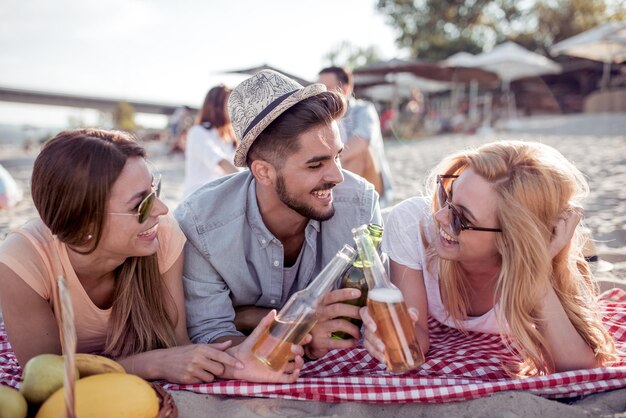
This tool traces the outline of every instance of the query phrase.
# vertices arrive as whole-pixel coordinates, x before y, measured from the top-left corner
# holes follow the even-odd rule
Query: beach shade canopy
[[[417,88],[420,92],[427,93],[432,93],[446,91],[452,89],[452,83],[427,79],[415,76],[411,73],[394,73],[388,74],[384,77],[385,83],[381,83],[377,85],[373,85],[362,90],[363,94],[373,100],[390,102],[395,98],[409,99],[413,97],[413,90]]]
[[[225,73],[244,74],[253,75],[260,71],[265,70],[272,70],[280,73],[294,80],[300,84],[306,86],[312,84],[312,82],[303,78],[294,75],[277,68],[271,66],[267,64],[262,64],[262,65],[254,67],[242,69],[228,70],[223,72]]]
[[[476,56],[470,53],[464,52],[459,52],[452,55],[446,59],[440,62],[444,67],[475,67]]]
[[[610,76],[610,68],[612,63],[620,63],[626,61],[626,21],[607,23],[564,40],[554,45],[550,48],[550,52],[554,55],[563,54],[603,62],[604,64],[601,86],[604,88],[608,87]]]
[[[355,76],[364,75],[385,75],[395,73],[409,73],[420,78],[444,82],[468,83],[475,79],[480,85],[488,87],[498,84],[498,76],[492,72],[477,68],[450,68],[431,62],[416,60],[409,60],[393,59],[389,61],[371,64],[354,70]]]
[[[551,55],[558,55],[562,54],[604,62],[615,63],[620,63],[626,61],[626,21],[607,23],[564,40],[552,46],[550,49]]]
[[[557,63],[542,55],[530,51],[513,42],[506,42],[495,47],[490,51],[475,55],[464,53],[458,53],[441,62],[443,66],[456,68],[469,67],[480,68],[497,74],[505,86],[512,81],[524,78],[559,73],[562,71],[561,66]]]

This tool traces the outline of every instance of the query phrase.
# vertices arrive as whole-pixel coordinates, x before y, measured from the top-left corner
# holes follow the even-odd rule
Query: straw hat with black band
[[[246,167],[247,154],[253,142],[264,129],[284,112],[291,107],[303,100],[326,91],[326,87],[322,84],[314,84],[304,87],[295,81],[275,71],[269,70],[263,70],[245,80],[232,90],[228,100],[228,109],[232,125],[238,141],[238,146],[235,153],[234,162],[237,167]]]

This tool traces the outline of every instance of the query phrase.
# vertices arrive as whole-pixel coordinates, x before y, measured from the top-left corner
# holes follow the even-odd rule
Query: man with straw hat
[[[362,224],[381,222],[378,197],[371,184],[341,168],[340,155],[343,148],[336,121],[344,115],[346,104],[341,94],[327,91],[323,84],[315,84],[305,87],[277,72],[266,70],[257,73],[237,86],[230,95],[228,107],[233,127],[239,143],[234,160],[235,165],[249,170],[223,177],[207,184],[189,197],[176,209],[175,215],[188,239],[185,249],[184,279],[188,327],[193,342],[204,343],[233,340],[235,344],[243,340],[243,332],[253,329],[270,309],[279,309],[293,293],[306,287],[344,244],[352,242],[351,229]],[[356,339],[336,340],[331,338],[331,333],[340,330],[359,338],[359,328],[339,317],[359,318],[358,308],[341,302],[353,299],[359,294],[354,288],[332,291],[320,312],[320,320],[311,333],[314,340],[304,348],[308,357],[318,357],[335,348],[349,348]]]

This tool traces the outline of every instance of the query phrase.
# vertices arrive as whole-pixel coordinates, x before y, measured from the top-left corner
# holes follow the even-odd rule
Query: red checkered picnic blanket
[[[603,294],[600,299],[604,323],[617,342],[622,362],[612,367],[573,371],[522,379],[511,379],[502,368],[503,362],[514,360],[516,355],[510,353],[498,335],[472,333],[465,335],[434,320],[429,319],[431,345],[425,364],[416,370],[402,375],[391,375],[385,371],[385,366],[370,356],[364,348],[359,347],[348,350],[334,350],[322,358],[306,364],[298,380],[292,384],[263,384],[238,381],[219,380],[210,384],[180,385],[164,382],[164,388],[175,390],[185,390],[204,394],[265,397],[323,401],[327,402],[356,401],[379,403],[418,402],[429,402],[436,403],[467,400],[483,397],[499,391],[512,390],[525,390],[537,395],[552,398],[569,398],[614,389],[626,387],[626,291],[615,289]],[[2,327],[0,331],[0,383],[15,386],[19,383],[21,373]]]

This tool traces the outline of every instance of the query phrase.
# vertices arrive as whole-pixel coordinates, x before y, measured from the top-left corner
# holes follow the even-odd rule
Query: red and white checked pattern
[[[416,370],[402,375],[392,375],[386,372],[384,365],[375,360],[361,347],[348,350],[334,350],[323,358],[306,364],[299,379],[294,384],[264,384],[222,380],[209,384],[183,385],[164,383],[165,389],[184,390],[205,394],[265,397],[323,401],[327,402],[356,401],[379,403],[418,402],[440,403],[480,398],[496,392],[508,390],[525,390],[537,395],[553,398],[566,398],[626,387],[626,291],[615,289],[600,296],[604,323],[617,342],[621,357],[621,363],[612,367],[558,373],[546,376],[518,379],[511,379],[503,370],[502,363],[515,360],[515,355],[511,354],[497,335],[471,333],[467,335],[430,319],[431,346],[426,363]],[[2,327],[0,331],[0,383],[16,387],[19,383],[21,373]]]

